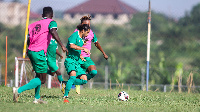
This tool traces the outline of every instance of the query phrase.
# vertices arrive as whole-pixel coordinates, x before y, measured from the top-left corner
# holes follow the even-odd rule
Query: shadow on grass
[[[51,95],[42,95],[41,98],[48,98],[46,99],[51,98],[60,98],[60,96],[54,95],[49,96]]]

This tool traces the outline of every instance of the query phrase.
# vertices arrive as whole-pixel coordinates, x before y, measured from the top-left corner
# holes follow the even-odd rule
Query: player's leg
[[[84,74],[79,77],[75,79],[74,84],[75,85],[82,85],[87,83],[87,78],[86,74]]]
[[[63,89],[60,90],[64,93],[64,98],[68,98],[68,95],[73,83],[74,83],[74,82],[76,78],[76,68],[77,64],[75,63],[78,63],[74,60],[70,58],[66,58],[64,64],[67,72],[69,76],[68,82],[67,80],[66,83],[65,92],[62,91]],[[63,83],[62,86],[64,85]]]
[[[56,59],[54,59],[48,58],[47,60],[47,64],[50,70],[48,70],[48,73],[53,76],[54,76],[55,72],[57,75],[58,81],[61,83],[63,80],[61,73],[56,63]]]
[[[59,69],[56,71],[55,72],[57,75],[58,81],[61,83],[63,80],[60,70]]]
[[[40,91],[41,85],[40,85],[36,87],[35,90],[35,98],[33,102],[34,103],[48,103],[45,101],[41,100],[40,95]],[[46,73],[39,73],[41,74],[36,74],[36,77],[39,77],[41,81],[41,84],[44,84],[46,81]]]
[[[23,92],[24,91],[29,90],[35,88],[36,88],[36,87],[41,85],[41,82],[39,78],[35,78],[33,79],[27,84],[17,89],[18,88],[13,88],[13,92],[14,96],[13,95],[13,99],[16,103],[18,100],[19,94]]]
[[[69,79],[66,83],[65,94],[64,93],[64,98],[68,98],[68,95],[71,88],[73,84],[76,79],[76,70],[75,72],[74,70],[70,72],[69,75]]]
[[[89,80],[94,77],[97,73],[96,66],[94,65],[90,65],[87,70],[88,71],[87,78]]]
[[[82,85],[87,83],[87,77],[84,69],[81,68],[81,66],[80,64],[77,68],[77,75],[75,76],[77,76],[75,81],[74,84],[76,87],[76,93],[79,94],[80,94],[80,85]]]
[[[80,85],[87,84],[87,78],[86,74],[82,75],[81,74],[80,78],[76,78],[76,81],[75,79],[74,84],[76,88],[76,93],[79,94],[80,94]]]
[[[83,58],[87,61],[83,62],[83,64],[81,64],[81,68],[85,71],[88,71],[87,78],[87,80],[89,80],[95,76],[97,74],[96,67],[93,61],[92,61],[90,57],[85,57]],[[76,87],[76,93],[79,94],[80,94],[80,85],[79,84],[75,85]],[[79,82],[82,83],[80,81],[82,81],[81,79]],[[76,81],[77,83],[78,81],[78,80]]]
[[[85,57],[85,61],[86,60],[82,66],[82,68],[87,69],[88,73],[87,76],[87,80],[89,80],[94,77],[97,73],[96,67],[94,63],[91,59],[90,57]]]
[[[28,53],[29,59],[30,59],[33,66],[33,68],[36,73],[36,78],[32,79],[29,83],[23,86],[18,89],[15,89],[13,88],[14,91],[12,92],[14,93],[13,100],[16,101],[17,101],[17,99],[20,93],[22,93],[24,91],[29,90],[35,88],[36,88],[43,83],[45,83],[46,77],[46,75],[42,76],[40,75],[43,73],[45,74],[47,72],[47,68],[46,57],[44,54],[44,51],[35,52],[33,51],[28,51]],[[37,95],[36,95],[37,97],[39,96]],[[37,91],[36,93],[38,93]]]

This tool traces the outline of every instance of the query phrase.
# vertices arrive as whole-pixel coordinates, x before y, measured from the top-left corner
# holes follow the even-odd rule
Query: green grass
[[[130,98],[129,100],[125,102],[117,100],[117,96],[120,91],[115,89],[111,90],[95,89],[85,89],[81,90],[81,95],[76,95],[75,90],[71,90],[70,93],[69,103],[63,103],[62,94],[58,88],[49,89],[45,88],[41,88],[41,95],[44,100],[48,102],[48,104],[33,104],[32,102],[34,98],[34,90],[26,91],[20,94],[19,103],[13,103],[12,99],[13,97],[12,88],[8,87],[4,87],[0,86],[0,111],[5,112],[14,112],[23,111],[30,112],[31,111],[46,112],[54,111],[59,112],[127,112],[140,111],[144,112],[149,111],[172,111],[176,112],[181,111],[200,111],[200,94],[194,93],[190,94],[184,93],[172,93],[154,92],[150,91],[148,92],[142,91],[124,90],[129,94]]]

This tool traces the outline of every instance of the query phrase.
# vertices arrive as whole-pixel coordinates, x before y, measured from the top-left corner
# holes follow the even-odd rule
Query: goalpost
[[[15,87],[20,87],[26,84],[36,76],[35,71],[34,73],[33,68],[30,60],[28,59],[30,58],[25,58],[15,57]],[[49,88],[49,89],[53,87],[58,88],[60,88],[60,84],[58,80],[57,81],[57,77],[56,75],[52,76],[51,75],[47,75],[47,83],[44,84],[45,87]],[[57,59],[57,64],[59,63]]]
[[[20,87],[24,85],[29,82],[29,81],[35,77],[34,71],[33,73],[32,70],[33,69],[30,61],[28,58],[21,58],[15,57],[15,87]]]

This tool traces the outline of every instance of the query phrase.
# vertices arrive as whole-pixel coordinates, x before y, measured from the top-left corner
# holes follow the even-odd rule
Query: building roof
[[[30,11],[30,17],[28,18],[33,19],[43,18],[42,17],[42,15],[34,12]]]
[[[84,13],[97,14],[95,13],[102,14],[124,14],[122,13],[130,14],[134,14],[138,12],[136,9],[118,0],[90,0],[86,1],[86,2],[76,6],[72,8],[65,11],[65,13],[82,13],[80,14]]]

